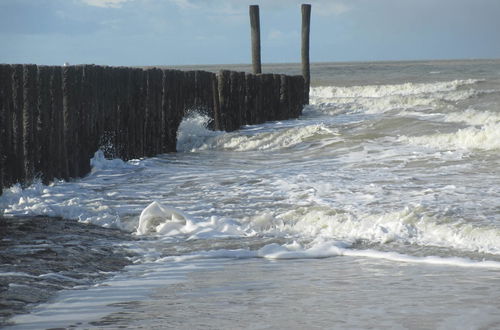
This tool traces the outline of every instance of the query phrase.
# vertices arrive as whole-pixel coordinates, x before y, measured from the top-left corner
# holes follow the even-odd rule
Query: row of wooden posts
[[[245,125],[298,117],[309,100],[310,75],[309,70],[309,30],[311,5],[302,5],[302,76],[292,76],[261,73],[259,7],[250,5],[253,74],[223,70],[216,74],[203,71],[188,71],[97,66],[93,65],[67,66],[49,66],[0,64],[0,196],[3,189],[17,183],[27,185],[37,178],[47,183],[55,179],[68,179],[84,176],[90,172],[90,160],[95,150],[102,149],[108,157],[118,157],[126,160],[176,151],[177,130],[183,118],[192,111],[202,112],[211,118],[210,127],[217,130],[233,131]]]
[[[191,111],[203,112],[213,119],[211,125],[216,130],[233,131],[244,125],[299,117],[305,102],[303,77],[272,74],[256,75],[242,72],[222,71],[217,74],[203,71],[187,71],[97,66],[93,65],[71,66],[0,65],[0,187],[8,187],[15,183],[30,184],[37,176],[46,183],[56,178],[66,179],[84,176],[90,171],[90,159],[96,150],[103,148],[109,157],[118,157],[125,160],[176,151],[177,130],[182,119]]]

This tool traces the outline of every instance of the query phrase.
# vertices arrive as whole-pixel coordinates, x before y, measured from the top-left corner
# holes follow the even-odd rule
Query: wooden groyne
[[[233,131],[244,125],[299,117],[306,102],[304,77],[272,74],[252,74],[240,72],[222,71],[217,74],[203,71],[182,71],[153,68],[147,69],[89,65],[73,66],[0,65],[0,189],[16,183],[29,184],[37,177],[46,183],[56,179],[66,179],[84,176],[90,172],[90,159],[96,150],[103,148],[109,157],[118,157],[125,160],[176,151],[177,133],[180,122],[191,111],[203,112],[213,119],[211,126],[218,130]]]

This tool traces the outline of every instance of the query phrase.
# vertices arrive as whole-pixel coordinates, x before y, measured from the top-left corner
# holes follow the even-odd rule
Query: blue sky
[[[248,8],[250,4],[260,4],[262,51],[262,62],[300,62],[300,4],[306,1],[288,0],[265,0],[257,1],[229,0],[0,0],[0,63],[28,63],[58,65],[68,61],[72,64],[89,63],[108,65],[168,65],[250,63],[250,38]],[[311,0],[312,7],[311,58],[312,62],[475,58],[500,58],[500,0]]]

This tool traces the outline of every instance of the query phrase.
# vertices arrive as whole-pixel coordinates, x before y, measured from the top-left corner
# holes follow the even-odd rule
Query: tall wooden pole
[[[305,82],[305,101],[307,105],[309,102],[310,76],[310,60],[309,56],[310,36],[310,28],[311,8],[311,4],[302,4],[301,11],[302,9],[302,45],[301,49],[302,65],[302,72]]]
[[[261,64],[261,54],[260,31],[260,27],[259,6],[257,5],[250,5],[249,9],[251,29],[252,58],[253,73],[258,74],[262,73]]]

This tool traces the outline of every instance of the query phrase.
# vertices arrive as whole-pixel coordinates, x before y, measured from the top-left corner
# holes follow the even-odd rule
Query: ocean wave
[[[394,242],[405,244],[413,244],[421,246],[429,246],[458,249],[466,251],[500,255],[500,232],[499,228],[477,226],[448,219],[440,219],[427,215],[423,207],[418,206],[383,214],[371,214],[357,215],[351,212],[330,209],[325,207],[301,207],[273,217],[267,217],[267,224],[263,226],[263,220],[258,218],[256,226],[268,233],[280,233],[297,234],[303,237],[319,238],[320,237],[354,242],[358,240],[363,240],[374,243],[384,244]]]
[[[461,112],[456,112],[450,113],[446,115],[444,120],[447,122],[462,122],[466,123],[470,125],[481,125],[496,124],[500,123],[500,113],[496,112],[486,111],[479,111],[472,109],[468,109]]]
[[[356,215],[350,212],[323,208],[300,207],[282,214],[274,215],[270,213],[257,214],[251,217],[246,217],[238,221],[229,219],[212,217],[203,221],[189,221],[169,233],[154,232],[148,233],[172,236],[180,235],[188,239],[202,239],[226,237],[257,237],[263,235],[267,237],[293,237],[302,242],[289,245],[281,245],[273,244],[271,248],[257,251],[254,255],[242,254],[235,252],[214,255],[213,257],[263,257],[273,259],[302,258],[320,258],[346,254],[338,249],[352,248],[356,242],[362,241],[372,244],[384,244],[397,243],[403,245],[411,244],[417,246],[436,247],[476,253],[485,253],[500,256],[500,230],[494,227],[482,226],[446,219],[440,219],[427,215],[423,207],[419,206],[382,214],[374,214]],[[166,216],[163,223],[171,223],[170,217]],[[315,243],[328,241],[328,246]],[[432,263],[431,259],[425,262]]]
[[[209,130],[208,125],[211,120],[209,116],[194,112],[189,116],[185,117],[182,121],[178,129],[177,136],[177,143],[176,147],[177,151],[182,152],[196,151],[204,146],[207,140],[214,139],[227,133],[225,132]]]
[[[456,249],[464,251],[500,255],[500,228],[491,227],[457,221],[446,218],[437,218],[431,215],[421,206],[407,207],[402,210],[381,214],[357,214],[344,210],[338,210],[323,206],[307,207],[299,207],[281,214],[262,213],[240,219],[230,219],[215,217],[194,221],[177,211],[154,202],[142,212],[138,230],[139,234],[157,234],[165,236],[174,236],[179,235],[192,239],[224,237],[252,237],[262,235],[273,237],[295,237],[308,241],[326,240],[340,242],[346,246],[350,246],[360,240],[372,243],[383,244],[394,243]],[[140,232],[141,228],[146,228],[145,224],[152,214],[156,219],[153,231]],[[173,213],[182,215],[172,217]]]
[[[330,128],[323,124],[317,124],[305,126],[293,127],[286,127],[281,129],[255,132],[246,130],[242,130],[230,133],[209,131],[206,127],[206,118],[202,116],[197,116],[186,120],[181,125],[178,136],[178,151],[196,151],[213,150],[236,151],[240,152],[247,151],[272,151],[295,146],[305,141],[313,139],[316,137],[334,136],[338,135],[337,131]]]
[[[448,150],[456,150],[460,149],[473,151],[474,150],[485,150],[487,151],[500,149],[500,122],[486,124],[480,127],[470,127],[464,128],[452,133],[433,134],[422,136],[402,136],[397,139],[401,142],[416,145],[420,145],[433,148]]]
[[[368,113],[381,113],[398,109],[405,110],[409,109],[418,111],[430,109],[435,107],[443,102],[456,102],[468,99],[476,95],[479,92],[472,88],[461,88],[479,82],[479,80],[468,79],[470,80],[456,80],[447,82],[427,83],[409,83],[393,85],[374,85],[343,87],[329,86],[315,87],[311,89],[311,104],[315,105],[319,111],[335,114],[339,111],[338,108],[351,112],[362,111]]]
[[[404,96],[424,94],[432,94],[442,92],[449,92],[457,90],[460,86],[472,85],[480,82],[480,80],[472,79],[465,80],[456,80],[443,82],[427,83],[408,83],[400,84],[378,85],[353,86],[349,87],[325,86],[311,88],[311,95],[313,99],[318,98],[377,98],[397,95]]]

